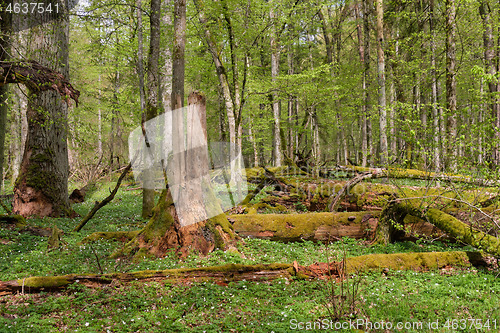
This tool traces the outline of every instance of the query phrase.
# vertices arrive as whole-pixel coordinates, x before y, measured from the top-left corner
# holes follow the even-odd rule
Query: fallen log
[[[60,276],[40,276],[8,281],[0,281],[0,296],[17,292],[30,293],[63,289],[74,283],[84,284],[88,287],[99,287],[115,282],[125,283],[138,280],[149,281],[164,281],[172,283],[201,282],[210,281],[226,283],[233,281],[263,281],[284,278],[312,279],[317,278],[338,278],[345,277],[344,273],[359,273],[369,271],[405,270],[425,271],[450,267],[460,267],[483,266],[488,265],[488,258],[477,252],[469,252],[456,251],[450,252],[379,254],[373,254],[356,257],[346,258],[345,268],[347,272],[341,272],[342,262],[321,263],[308,266],[302,266],[295,262],[291,264],[260,264],[252,265],[230,264],[209,267],[156,270],[150,270],[127,273],[95,274],[72,274]]]
[[[366,211],[364,212],[330,213],[282,214],[240,214],[230,215],[229,219],[233,224],[234,231],[243,237],[248,237],[268,239],[282,241],[313,240],[314,241],[327,241],[345,237],[372,239],[377,226],[380,211]]]
[[[373,168],[354,166],[339,166],[335,170],[351,173],[371,173],[373,178],[402,178],[426,180],[434,180],[448,182],[456,182],[476,185],[479,186],[496,186],[500,185],[500,182],[496,180],[483,179],[470,176],[466,176],[458,174],[453,174],[439,173],[414,169],[392,168]]]
[[[387,206],[382,213],[377,230],[376,241],[383,243],[387,243],[392,242],[397,233],[404,225],[404,219],[408,214],[424,220],[434,225],[448,235],[456,239],[495,256],[500,256],[500,239],[485,233],[436,208],[421,207],[414,203],[406,201],[396,200]],[[395,223],[399,224],[400,228],[395,228]]]
[[[363,173],[356,176],[345,184],[340,191],[338,191],[332,199],[328,207],[330,212],[338,211],[337,210],[341,202],[345,196],[349,194],[350,190],[357,184],[366,179],[372,178],[372,174],[370,173]]]

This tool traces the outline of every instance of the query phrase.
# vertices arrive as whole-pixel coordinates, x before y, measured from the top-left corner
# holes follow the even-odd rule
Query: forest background
[[[294,163],[318,167],[328,164],[393,165],[430,170],[470,170],[482,172],[498,166],[500,135],[499,79],[500,37],[499,3],[492,1],[299,1],[196,1],[187,3],[185,92],[197,90],[206,94],[209,141],[229,141],[241,144],[247,166]],[[128,163],[127,134],[141,123],[151,101],[152,90],[158,91],[158,109],[153,115],[170,109],[173,35],[173,1],[162,1],[160,14],[159,67],[153,74],[150,59],[151,4],[147,1],[114,1],[83,1],[70,13],[69,75],[71,82],[81,93],[79,107],[70,106],[68,112],[68,139],[70,174],[72,178],[85,183],[109,170],[115,170]],[[15,180],[21,163],[27,127],[26,114],[26,92],[19,86],[11,89],[6,135],[4,176]],[[28,36],[25,31],[13,35],[14,43],[20,51]],[[159,86],[150,85],[151,75],[157,75]]]

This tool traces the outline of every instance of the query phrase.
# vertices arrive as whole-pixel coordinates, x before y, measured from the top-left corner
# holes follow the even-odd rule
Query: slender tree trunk
[[[4,170],[3,170],[5,151],[4,146],[5,148],[5,136],[7,119],[8,105],[8,85],[4,85],[0,87],[0,195],[2,192],[2,188],[4,176]],[[5,44],[0,40],[0,45],[3,47]],[[0,58],[3,62],[3,57],[2,59],[0,55]]]
[[[160,55],[162,62],[160,77],[160,99],[162,110],[161,112],[167,112],[171,110],[172,78],[172,55],[170,43],[170,38],[169,34],[165,33],[164,40],[165,38],[164,45],[160,50]],[[172,0],[165,0],[160,4],[162,5],[161,12],[161,31],[168,31],[172,30],[172,7],[171,9]]]
[[[396,91],[395,84],[394,71],[391,67],[390,76],[391,74],[390,85],[390,93],[389,121],[390,143],[390,156],[391,160],[395,160],[397,157],[397,142],[395,122],[396,112]]]
[[[364,67],[363,78],[363,113],[364,117],[363,122],[363,156],[362,165],[365,166],[372,165],[374,149],[372,142],[371,108],[370,84],[371,80],[370,67],[370,23],[369,19],[371,12],[371,0],[363,0],[363,34],[364,42],[363,53],[364,51],[363,60]]]
[[[367,94],[366,80],[365,45],[366,47],[365,37],[368,30],[367,18],[365,13],[366,7],[365,1],[362,1],[361,3],[356,3],[355,9],[355,13],[357,24],[357,28],[358,46],[360,61],[363,69],[362,76],[362,84],[361,88],[363,93],[363,98],[362,111],[359,120],[360,127],[361,129],[360,133],[361,151],[361,162],[362,166],[366,167],[368,160],[368,143],[367,120],[367,115],[366,92]],[[360,4],[363,8],[363,30],[360,23],[360,10],[359,8]]]
[[[288,97],[287,113],[288,131],[288,157],[293,160],[294,146],[294,139],[293,141],[294,133],[293,116],[294,108],[294,104],[295,98],[291,93]],[[288,46],[287,60],[288,68],[288,75],[294,75],[293,60],[293,50],[291,46]]]
[[[231,89],[226,69],[221,60],[218,47],[210,30],[208,29],[207,20],[204,15],[203,11],[199,10],[199,19],[207,45],[215,65],[216,71],[219,81],[220,87],[222,91],[228,123],[229,141],[230,141],[232,154],[231,158],[233,158],[237,149],[241,142],[241,127],[240,114],[241,110],[240,99],[240,92],[231,94]],[[240,174],[237,169],[237,165],[231,168],[231,179],[238,182],[240,178]],[[201,0],[194,0],[196,7],[201,8]],[[233,86],[234,90],[239,90],[239,86],[233,81]],[[232,30],[228,28],[228,33],[232,34]],[[226,19],[226,24],[231,25]]]
[[[478,164],[482,166],[484,163],[484,159],[483,138],[484,134],[483,127],[483,123],[484,111],[482,111],[486,109],[486,103],[484,103],[482,99],[479,108],[477,122],[479,128],[478,135]],[[483,80],[481,77],[480,84],[480,88],[479,92],[480,96],[483,96],[484,90],[484,85]]]
[[[146,107],[143,111],[143,116],[142,120],[143,124],[157,116],[159,112],[159,99],[158,97],[160,85],[159,79],[160,75],[159,68],[160,46],[160,16],[161,4],[160,0],[151,0],[150,25],[150,44],[148,57],[147,74],[147,96]],[[146,176],[144,181],[143,192],[142,217],[147,218],[151,217],[154,206],[154,194],[155,196],[153,172],[145,172]],[[145,136],[147,146],[150,139]],[[143,76],[141,76],[143,86],[144,84]],[[138,6],[138,11],[141,9]],[[143,16],[141,11],[140,16]]]
[[[4,176],[3,172],[5,145],[5,137],[7,121],[8,103],[8,85],[0,86],[0,192],[1,194]],[[12,14],[6,11],[2,10],[0,12],[0,61],[7,61],[10,56],[10,37],[12,26]],[[6,8],[8,1],[2,1],[1,4],[2,9]]]
[[[41,216],[69,216],[73,214],[68,199],[68,181],[69,171],[67,141],[67,121],[68,107],[56,91],[46,91],[35,94],[30,93],[28,100],[28,131],[25,149],[18,179],[14,189],[13,212],[24,216],[36,215]],[[58,71],[67,78],[69,73],[68,59],[69,25],[67,8],[60,4],[59,8],[62,12],[59,18],[43,25],[34,27],[30,30],[31,36],[27,39],[30,44],[31,58],[48,67]]]
[[[99,74],[98,79],[98,152],[99,158],[101,158],[103,154],[103,149],[102,130],[102,117],[101,100],[102,96],[101,95],[101,74]]]
[[[272,97],[272,106],[274,123],[273,132],[273,148],[274,166],[281,166],[282,164],[281,142],[280,127],[280,101],[277,92],[273,92]],[[275,83],[279,74],[279,67],[280,53],[279,51],[276,22],[272,23],[274,28],[270,38],[271,48],[271,74],[272,82]],[[273,8],[270,12],[270,18],[272,22],[277,18]]]
[[[484,0],[480,2],[479,10],[483,23],[483,37],[484,53],[485,71],[491,78],[495,78],[496,72],[496,64],[494,60],[496,55],[495,48],[495,44],[493,34],[493,24],[491,15],[492,11],[488,0]],[[490,79],[488,83],[489,93],[490,91],[489,104],[495,122],[494,133],[495,141],[493,145],[492,157],[495,164],[500,165],[500,106],[497,102],[497,84],[494,79]]]
[[[456,5],[455,0],[446,0],[446,87],[447,109],[449,113],[447,121],[448,125],[448,140],[447,140],[449,164],[451,171],[456,171],[457,167],[458,150],[457,131],[457,107],[456,84],[456,47],[455,43],[456,37]]]
[[[429,9],[429,28],[431,36],[430,43],[431,71],[430,70],[431,82],[431,99],[433,120],[434,138],[434,147],[433,151],[434,165],[437,172],[441,170],[442,166],[440,153],[441,149],[440,139],[441,135],[440,124],[441,113],[439,108],[438,101],[438,92],[436,70],[436,37],[434,17],[434,0],[430,0]]]
[[[384,166],[388,160],[388,155],[387,134],[386,130],[387,124],[386,96],[385,85],[385,67],[384,44],[383,10],[383,0],[377,0],[376,4],[377,6],[377,43],[378,65],[378,95],[379,113],[380,117],[379,119],[380,141],[380,163]]]
[[[146,142],[146,146],[149,147],[150,143],[145,133],[145,122],[155,117],[148,117],[150,116],[146,108],[146,96],[144,76],[145,76],[144,65],[143,30],[142,15],[143,17],[142,0],[137,0],[136,3],[137,27],[138,51],[138,57],[137,68],[139,85],[140,99],[141,121],[143,132]],[[143,192],[142,199],[142,217],[145,219],[149,218],[152,212],[154,205],[154,185],[153,187],[154,180],[152,177],[152,173],[145,169],[142,175]]]

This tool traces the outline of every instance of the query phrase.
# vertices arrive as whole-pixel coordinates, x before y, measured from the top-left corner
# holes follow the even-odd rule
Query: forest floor
[[[60,332],[65,331],[100,332],[287,332],[303,329],[309,331],[333,331],[341,327],[347,331],[399,332],[443,332],[500,331],[500,283],[498,271],[478,268],[461,269],[448,267],[443,269],[425,272],[405,271],[376,271],[352,276],[347,281],[286,279],[257,282],[181,282],[135,281],[128,283],[115,282],[99,288],[88,288],[77,283],[64,290],[8,295],[0,295],[0,332]],[[225,264],[290,263],[296,261],[302,266],[372,253],[386,253],[473,250],[470,246],[464,246],[454,242],[426,240],[399,242],[384,246],[347,238],[327,245],[308,241],[283,243],[260,239],[242,239],[237,246],[239,253],[216,251],[203,258],[194,253],[181,260],[173,253],[161,259],[146,258],[140,262],[108,259],[109,255],[123,243],[103,240],[85,244],[79,242],[94,231],[127,231],[140,229],[147,222],[140,217],[141,190],[131,183],[122,186],[115,199],[99,211],[80,233],[71,233],[80,219],[59,218],[28,219],[30,225],[49,228],[56,226],[63,231],[64,245],[58,249],[47,251],[47,238],[0,225],[0,282],[34,276],[49,276],[75,273],[79,274],[125,272],[187,267],[199,267]],[[84,203],[74,205],[74,209],[82,216],[91,209],[96,200],[102,200],[115,185],[112,181],[103,181],[89,193]],[[353,315],[338,322],[332,315],[343,306]],[[296,204],[298,210],[307,210],[304,205]],[[350,298],[354,298],[354,306],[349,308]],[[344,287],[343,292],[334,286]]]

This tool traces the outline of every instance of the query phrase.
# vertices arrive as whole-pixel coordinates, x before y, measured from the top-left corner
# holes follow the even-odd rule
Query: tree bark
[[[441,153],[441,137],[440,120],[442,117],[440,113],[442,112],[438,104],[437,78],[436,71],[436,37],[434,15],[434,0],[430,0],[429,9],[429,28],[431,36],[430,45],[431,68],[430,72],[431,76],[431,97],[433,121],[434,137],[434,141],[433,143],[434,147],[433,152],[435,171],[438,172],[442,170]]]
[[[5,140],[8,106],[8,87],[5,85],[0,86],[0,193],[2,192],[2,188],[4,176],[3,172],[5,144]],[[10,46],[11,22],[12,14],[2,10],[0,12],[0,61],[2,62],[8,60],[10,51]],[[1,2],[2,9],[7,2],[6,0]]]
[[[282,166],[282,160],[280,126],[280,101],[277,92],[273,92],[272,96],[273,124],[273,148],[274,166]],[[278,42],[277,29],[277,22],[274,22],[276,18],[275,9],[271,8],[269,16],[270,16],[271,23],[273,26],[273,30],[270,37],[271,49],[271,79],[274,85],[276,83],[279,72],[279,63],[280,55]]]
[[[217,248],[224,250],[231,248],[236,237],[226,216],[221,209],[210,183],[208,172],[208,160],[205,101],[204,96],[194,91],[188,98],[187,125],[183,127],[184,113],[179,111],[174,112],[172,122],[173,158],[169,162],[168,173],[169,189],[163,191],[156,206],[153,210],[153,216],[145,227],[122,249],[116,252],[113,256],[134,255],[138,257],[151,253],[159,257],[164,256],[166,252],[173,249],[182,256],[186,256],[190,251],[196,251],[204,255]],[[183,72],[182,63],[178,57],[174,67],[172,103],[181,102],[182,87],[179,82],[174,82],[180,78],[176,74]],[[189,125],[198,121],[202,123],[202,128],[200,136],[200,128]],[[174,59],[179,56],[178,50],[174,54]]]
[[[362,166],[369,166],[372,164],[373,154],[372,135],[371,116],[371,107],[370,84],[371,80],[370,69],[370,23],[369,19],[371,12],[371,0],[362,0],[363,6],[363,55],[362,59],[363,69],[363,78],[362,82],[363,98],[363,109],[362,140]]]
[[[495,256],[500,256],[500,239],[484,233],[446,213],[434,208],[421,207],[413,203],[397,200],[385,208],[380,219],[377,238],[380,242],[385,243],[391,242],[393,237],[394,231],[393,222],[404,225],[404,219],[408,214],[424,220],[434,225],[448,235],[456,239],[486,252]]]
[[[69,171],[67,147],[67,104],[60,98],[58,93],[71,96],[76,91],[66,90],[69,86],[66,80],[59,82],[55,81],[53,90],[44,91],[40,89],[32,88],[29,97],[27,116],[28,120],[28,134],[19,177],[14,187],[13,213],[25,216],[37,215],[42,216],[70,216],[74,214],[70,206],[68,198],[68,181]],[[57,77],[67,78],[69,73],[68,60],[68,32],[69,28],[67,8],[59,6],[64,14],[54,21],[31,29],[31,58],[36,59],[45,65],[61,73],[51,72]],[[39,65],[32,64],[27,67],[35,68]],[[30,77],[28,86],[33,82]]]
[[[495,52],[495,44],[493,34],[493,20],[491,16],[492,11],[488,0],[482,0],[479,7],[479,12],[483,22],[483,39],[484,55],[485,71],[489,76],[488,86],[490,94],[489,100],[490,108],[495,122],[494,131],[495,142],[493,144],[492,159],[496,165],[500,165],[500,105],[498,102],[498,97],[496,96],[497,90],[497,85],[494,79],[496,75]]]
[[[376,4],[377,10],[377,36],[378,74],[378,96],[379,116],[380,144],[380,162],[383,166],[388,162],[388,153],[387,134],[386,130],[387,124],[386,96],[385,81],[385,67],[384,44],[385,42],[384,37],[383,14],[383,0],[377,0]]]
[[[456,37],[456,5],[455,0],[446,0],[445,4],[446,8],[446,102],[447,110],[449,113],[447,121],[448,125],[448,136],[447,141],[449,160],[449,167],[452,172],[456,171],[457,167],[458,150],[457,133],[457,106],[456,83],[456,47],[455,43]]]
[[[158,0],[151,0],[150,27],[150,45],[148,57],[147,74],[147,102],[143,111],[142,125],[144,128],[144,123],[152,119],[158,115],[159,105],[159,99],[158,97],[160,84],[159,79],[160,75],[159,70],[160,44],[160,18],[161,2]],[[143,218],[150,218],[155,204],[154,201],[155,192],[153,183],[154,181],[152,172],[146,172],[145,175],[143,190],[142,215]],[[149,138],[145,135],[146,143],[149,146]],[[140,68],[143,66],[141,62]],[[140,16],[143,16],[141,11]],[[142,133],[145,134],[145,129]],[[143,79],[142,84],[144,85]]]
[[[147,137],[145,129],[145,123],[152,118],[156,115],[151,115],[146,108],[146,92],[144,78],[145,74],[144,67],[143,27],[142,18],[143,14],[142,5],[142,0],[137,0],[136,3],[137,27],[138,51],[137,70],[139,85],[140,99],[141,121],[143,132],[147,147],[150,148],[150,143]],[[141,177],[143,186],[142,201],[142,212],[141,214],[144,219],[151,217],[152,210],[154,206],[154,197],[155,191],[153,185],[152,173],[145,169]],[[149,72],[149,57],[148,59],[148,74]]]

